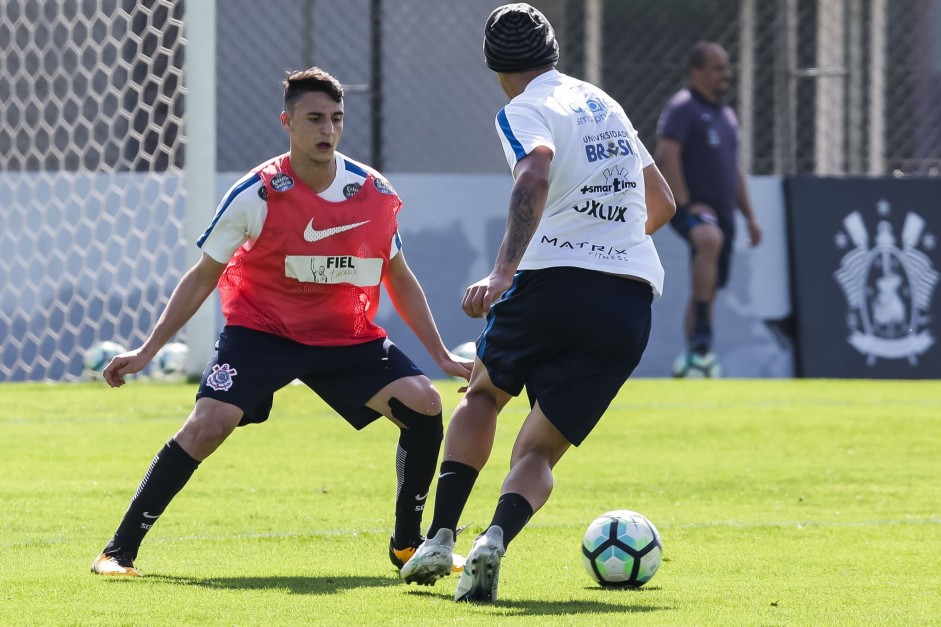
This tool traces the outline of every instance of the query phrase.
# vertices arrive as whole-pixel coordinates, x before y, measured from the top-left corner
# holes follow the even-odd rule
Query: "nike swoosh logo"
[[[439,474],[438,479],[444,478],[445,477],[449,475],[453,475],[457,473],[453,471],[450,472],[448,472]]]
[[[313,217],[305,229],[304,238],[307,242],[314,242],[360,226],[368,223],[369,220],[361,222],[319,230],[313,229]]]
[[[158,515],[151,515],[147,512],[146,511],[142,513],[145,518],[154,519],[155,519],[159,517],[159,513]]]
[[[422,501],[426,499],[428,495],[427,491],[424,495],[420,494],[415,496],[415,500],[418,501]]]

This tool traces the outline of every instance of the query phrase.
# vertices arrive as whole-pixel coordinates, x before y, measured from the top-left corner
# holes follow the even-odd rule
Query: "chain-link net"
[[[84,351],[99,341],[115,341],[124,346],[140,343],[158,316],[183,269],[183,252],[179,244],[182,227],[182,10],[175,2],[115,0],[50,2],[4,0],[0,15],[0,99],[3,103],[0,131],[0,336],[0,380],[76,378],[82,374]]]
[[[624,106],[648,147],[654,145],[656,120],[665,101],[684,84],[688,50],[699,40],[718,40],[729,52],[736,69],[736,85],[728,99],[742,122],[743,165],[754,174],[934,174],[941,159],[941,108],[935,107],[941,86],[937,31],[941,33],[941,4],[935,0],[667,0],[634,3],[623,0],[533,0],[555,26],[562,48],[560,70],[599,83]],[[251,0],[234,0],[219,4],[220,169],[242,170],[284,146],[284,138],[274,133],[280,108],[277,82],[287,68],[318,63],[352,87],[343,150],[390,172],[501,172],[505,166],[492,130],[492,118],[505,101],[494,76],[483,64],[481,45],[483,22],[498,2],[491,0],[276,0],[261,17]]]
[[[183,268],[183,57],[187,16],[202,4],[194,0],[4,0],[0,5],[0,98],[4,103],[0,133],[0,380],[70,378],[80,371],[82,350],[99,339],[135,344],[155,321]],[[561,44],[560,70],[598,83],[623,104],[648,148],[655,146],[655,125],[663,104],[684,84],[688,50],[698,40],[717,40],[730,52],[736,75],[730,101],[740,118],[743,166],[751,174],[937,174],[941,159],[941,1],[932,0],[665,0],[531,0],[553,22]],[[481,53],[482,27],[496,0],[216,0],[217,171],[237,173],[287,149],[287,136],[278,124],[284,72],[313,65],[324,67],[347,86],[347,122],[340,150],[388,173],[507,173],[492,119],[507,100]]]

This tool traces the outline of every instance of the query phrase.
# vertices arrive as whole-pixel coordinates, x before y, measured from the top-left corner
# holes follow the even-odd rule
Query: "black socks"
[[[120,525],[103,552],[109,555],[120,555],[132,560],[136,558],[139,547],[144,537],[173,498],[188,481],[200,463],[184,451],[172,438],[154,458],[129,505]]]
[[[434,517],[428,531],[428,538],[434,537],[440,529],[445,528],[455,531],[460,517],[479,473],[472,467],[456,461],[445,461],[441,463],[436,492],[436,497]]]
[[[696,301],[694,304],[694,322],[693,329],[688,341],[689,350],[701,353],[705,353],[709,351],[712,343],[712,332],[711,323],[709,319],[709,302]]]
[[[401,429],[396,456],[397,485],[393,542],[397,549],[417,545],[421,538],[421,524],[423,512],[433,478],[443,436],[443,418],[441,413],[431,416],[421,414],[410,409],[393,397],[389,402],[394,417],[408,427]]]
[[[503,531],[504,549],[517,536],[533,515],[533,509],[527,500],[518,493],[506,493],[500,497],[490,526],[500,526]]]

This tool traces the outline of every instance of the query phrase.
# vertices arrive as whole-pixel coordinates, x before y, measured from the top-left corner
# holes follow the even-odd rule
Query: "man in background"
[[[713,352],[713,311],[717,290],[725,286],[729,278],[732,246],[735,233],[734,212],[738,207],[748,224],[750,246],[758,245],[761,239],[761,231],[748,195],[744,177],[738,165],[738,123],[733,110],[722,102],[730,87],[732,72],[727,52],[716,42],[699,42],[693,47],[688,60],[688,85],[670,99],[661,114],[657,127],[656,162],[671,188],[677,207],[671,226],[689,243],[691,258],[691,293],[684,319],[686,349],[674,365],[674,376],[683,376],[691,364],[699,364],[706,374],[718,374],[718,362]]]

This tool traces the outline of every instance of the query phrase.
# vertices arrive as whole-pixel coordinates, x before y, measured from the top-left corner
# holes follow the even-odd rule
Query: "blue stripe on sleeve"
[[[522,145],[515,136],[511,128],[504,109],[500,110],[497,117],[500,128],[509,143],[515,154],[517,161],[525,157],[527,154]]]
[[[238,195],[261,180],[260,174],[256,172],[234,187],[225,196],[211,223],[205,231],[197,240],[196,245],[201,248],[203,244],[227,208]]]
[[[344,163],[345,169],[354,173],[366,179],[368,172],[356,164],[347,159],[344,159]]]

